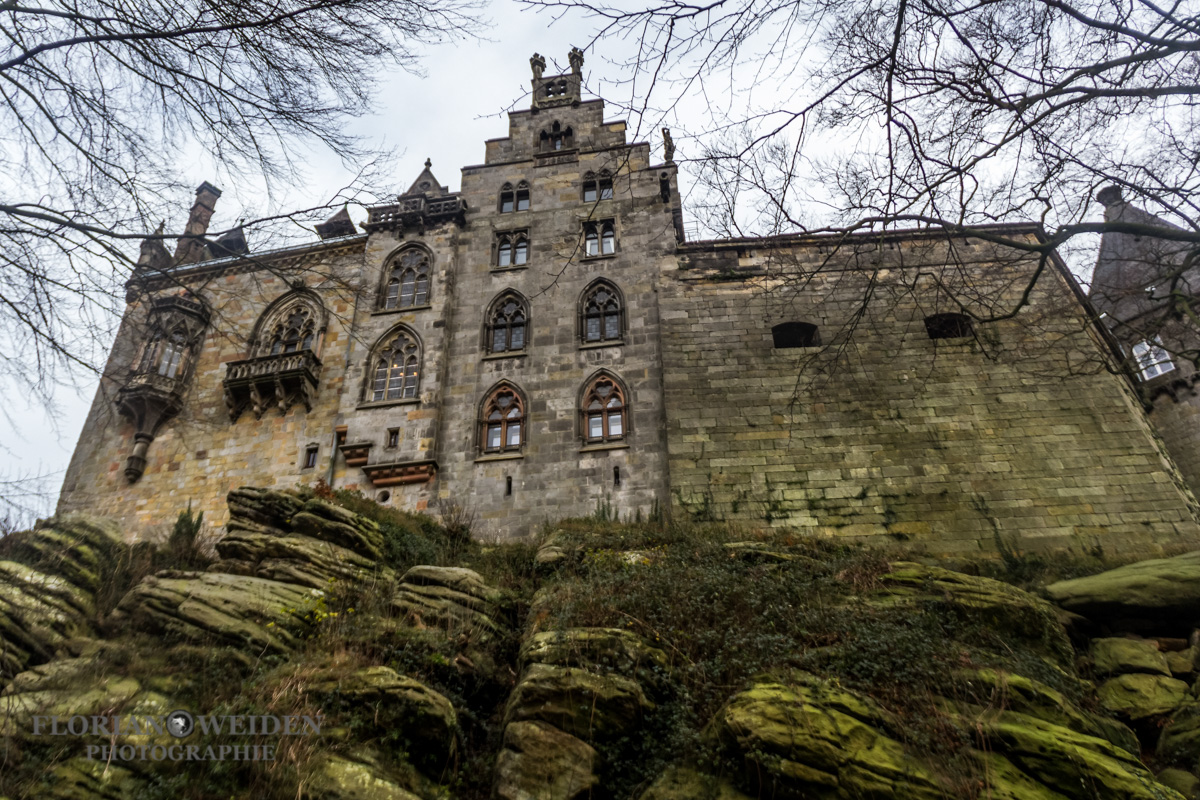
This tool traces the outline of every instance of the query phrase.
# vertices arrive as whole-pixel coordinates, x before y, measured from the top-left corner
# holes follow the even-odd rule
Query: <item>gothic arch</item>
[[[429,305],[431,298],[434,258],[432,252],[425,246],[415,243],[408,243],[399,248],[389,256],[382,271],[376,303],[377,310],[394,310],[408,308],[419,308]]]
[[[587,285],[580,295],[578,302],[578,333],[581,343],[586,344],[613,343],[622,341],[625,335],[626,313],[625,299],[616,284],[606,278],[598,278]]]
[[[328,314],[318,295],[307,289],[297,289],[278,298],[269,305],[257,322],[250,341],[249,357],[254,358],[306,350],[310,351],[319,359],[328,322]]]
[[[525,351],[529,345],[530,319],[530,305],[528,299],[516,289],[508,288],[499,293],[492,301],[485,312],[484,325],[484,347],[486,352],[490,354]]]
[[[365,365],[362,401],[369,403],[379,403],[410,400],[419,400],[420,378],[423,367],[423,346],[419,337],[409,326],[401,324],[394,327],[377,340],[371,350]]]
[[[626,440],[631,430],[630,413],[630,395],[624,381],[614,373],[606,369],[601,369],[592,374],[582,385],[576,403],[579,421],[578,432],[584,444],[607,444]]]
[[[528,403],[523,391],[515,384],[507,380],[501,380],[485,393],[478,409],[477,420],[478,433],[477,438],[479,453],[486,454],[518,453],[522,451],[527,440],[528,420]]]

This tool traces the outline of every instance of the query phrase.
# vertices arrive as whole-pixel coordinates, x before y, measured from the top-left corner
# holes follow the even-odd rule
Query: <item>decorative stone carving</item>
[[[533,56],[530,59],[530,64],[532,69],[534,80],[540,80],[546,65],[545,58],[535,52]]]
[[[583,51],[576,47],[572,47],[568,57],[572,73],[576,75],[580,75],[584,59],[584,55]]]
[[[674,159],[675,147],[669,128],[665,127],[662,130],[664,145],[664,162],[669,163],[673,163]]]

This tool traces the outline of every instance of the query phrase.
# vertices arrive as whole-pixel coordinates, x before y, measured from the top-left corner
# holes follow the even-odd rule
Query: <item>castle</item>
[[[220,190],[203,183],[174,255],[157,238],[147,239],[128,287],[128,308],[63,486],[59,510],[87,510],[121,519],[129,536],[157,535],[153,526],[190,504],[216,525],[225,522],[225,496],[232,487],[329,483],[410,510],[469,509],[481,535],[522,536],[550,520],[606,509],[622,516],[738,520],[866,541],[911,541],[943,553],[972,553],[998,546],[1147,553],[1200,538],[1192,489],[1200,485],[1194,424],[1152,425],[1141,386],[1063,265],[1020,245],[1040,241],[1036,225],[996,225],[965,238],[936,230],[686,241],[670,134],[658,160],[647,142],[627,142],[625,122],[605,120],[603,100],[581,98],[582,52],[573,51],[570,73],[550,76],[534,55],[531,108],[510,113],[508,137],[487,141],[484,164],[462,168],[461,192],[449,192],[426,167],[396,201],[370,208],[360,231],[343,210],[318,228],[311,244],[252,253],[242,232],[205,236]]]

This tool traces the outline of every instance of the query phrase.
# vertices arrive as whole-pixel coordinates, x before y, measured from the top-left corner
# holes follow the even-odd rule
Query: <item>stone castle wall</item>
[[[997,548],[1147,550],[1199,539],[1192,497],[1092,327],[1069,280],[1049,269],[1017,317],[977,323],[973,337],[932,341],[923,322],[930,314],[964,309],[979,318],[1015,302],[1035,267],[1022,251],[907,232],[876,241],[823,238],[678,243],[680,203],[674,163],[654,164],[648,144],[626,142],[624,122],[604,122],[602,102],[540,95],[534,109],[510,114],[510,137],[487,142],[485,164],[464,168],[461,194],[444,193],[429,167],[387,215],[373,207],[369,231],[274,255],[189,264],[147,277],[128,311],[63,487],[59,510],[86,510],[124,520],[129,535],[154,536],[189,502],[217,527],[225,522],[227,491],[240,485],[282,487],[325,480],[401,508],[436,511],[456,505],[474,514],[477,535],[526,536],[548,521],[608,509],[626,518],[668,510],[682,518],[729,519],[873,541],[915,540],[944,553]],[[264,309],[300,286],[317,294],[330,316],[319,350],[321,377],[313,406],[242,414],[232,423],[223,397],[227,365],[253,357],[249,339]],[[149,304],[185,288],[208,305],[213,316],[184,389],[182,411],[157,430],[142,478],[130,484],[123,471],[136,431],[114,403],[144,345]],[[383,345],[401,331],[420,347],[417,396],[375,401],[371,385]],[[581,393],[598,374],[612,377],[625,391],[624,433],[618,440],[588,441]],[[525,405],[521,447],[491,453],[482,445],[481,405],[505,381]],[[381,297],[392,263],[414,247],[429,259],[428,302],[385,310]],[[517,352],[488,353],[487,308],[507,290],[529,305],[526,345]],[[587,342],[580,321],[581,297],[600,278],[621,295],[622,329],[615,341]],[[791,320],[817,324],[822,346],[782,349],[773,344],[772,326]],[[588,255],[583,232],[591,223],[612,223],[616,252]],[[501,235],[527,236],[528,263],[502,266],[496,254]],[[523,184],[530,198],[528,209],[502,209],[500,188]],[[584,198],[584,175],[611,175],[612,197]],[[401,214],[404,201],[419,198],[438,214]],[[571,131],[558,146],[546,147],[546,131]],[[1030,229],[1008,227],[1002,235],[1033,235]]]
[[[1015,304],[1037,262],[976,240],[974,244],[912,234],[870,246],[831,248],[829,239],[775,249],[735,243],[684,246],[679,279],[665,281],[660,302],[673,502],[677,512],[697,518],[741,520],[878,543],[896,540],[926,543],[937,552],[995,551],[998,539],[1020,550],[1101,548],[1106,552],[1153,552],[1164,544],[1197,540],[1193,501],[1122,379],[1106,370],[1099,345],[1064,277],[1053,269],[1042,273],[1027,307],[1013,318],[975,323],[973,337],[932,340],[923,322],[929,314],[960,310],[951,298],[975,298],[966,312],[981,317]],[[795,319],[819,325],[823,347],[774,349],[772,326]]]

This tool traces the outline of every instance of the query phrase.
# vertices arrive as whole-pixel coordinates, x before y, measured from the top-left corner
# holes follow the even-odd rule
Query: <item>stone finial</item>
[[[662,128],[664,152],[664,161],[671,164],[674,160],[675,146],[668,127]]]
[[[1109,185],[1097,192],[1096,199],[1108,208],[1123,202],[1122,190],[1119,186],[1113,185]]]
[[[535,52],[530,59],[530,64],[532,69],[534,80],[540,80],[546,65],[546,59],[539,54]]]
[[[427,158],[424,163],[424,167],[427,169],[431,168],[432,164],[431,159],[427,157]]]
[[[583,51],[576,47],[572,47],[568,57],[572,73],[577,75],[581,75],[582,66],[584,62],[584,55]]]

